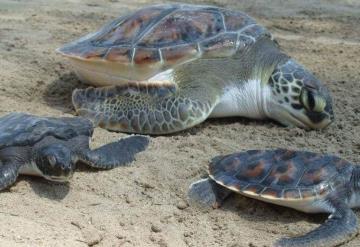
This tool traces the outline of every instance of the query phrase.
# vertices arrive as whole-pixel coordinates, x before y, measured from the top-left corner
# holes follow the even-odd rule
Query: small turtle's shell
[[[348,162],[335,156],[329,155],[324,155],[303,151],[296,151],[281,149],[275,150],[252,150],[214,158],[209,166],[210,177],[220,184],[232,190],[251,197],[285,206],[290,201],[310,201],[323,198],[337,188],[344,185],[351,177],[352,165]]]
[[[93,130],[93,126],[90,121],[82,117],[66,118],[50,118],[42,117],[21,113],[11,113],[0,118],[0,149],[5,147],[16,146],[32,145],[47,136],[53,136],[63,140],[67,140],[80,135],[92,136]]]
[[[263,26],[257,25],[255,21],[247,15],[241,12],[208,6],[177,4],[170,4],[166,5],[157,5],[141,9],[125,17],[121,17],[106,25],[96,33],[90,34],[57,50],[69,58],[78,60],[75,64],[76,69],[81,71],[82,77],[90,77],[89,73],[100,80],[117,82],[115,78],[104,79],[104,73],[110,73],[112,77],[121,77],[126,80],[145,80],[159,72],[180,64],[199,58],[227,57],[255,42],[261,37],[268,33]],[[96,63],[92,68],[89,62]],[[118,74],[112,71],[116,67]],[[93,74],[91,70],[98,70]],[[95,79],[87,78],[91,81]]]

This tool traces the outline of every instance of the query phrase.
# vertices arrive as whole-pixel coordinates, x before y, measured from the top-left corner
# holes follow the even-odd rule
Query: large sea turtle
[[[306,69],[280,50],[270,33],[253,19],[244,13],[211,6],[179,4],[167,4],[147,7],[117,19],[106,25],[99,30],[64,46],[57,51],[69,58],[76,72],[84,82],[97,86],[109,86],[73,91],[72,102],[78,114],[91,119],[94,123],[110,130],[151,134],[163,134],[179,131],[193,126],[211,117],[241,116],[260,119],[271,118],[287,126],[297,126],[305,128],[324,128],[333,120],[332,101],[327,89]]]
[[[214,158],[209,165],[209,178],[201,180],[192,184],[189,190],[189,201],[204,205],[210,205],[214,207],[219,207],[224,199],[233,191],[252,198],[279,205],[293,208],[297,210],[309,213],[317,213],[322,212],[330,214],[328,220],[317,228],[302,236],[281,239],[275,243],[275,247],[329,247],[336,246],[349,240],[357,234],[359,229],[356,216],[350,208],[360,207],[360,168],[342,159],[332,155],[323,155],[305,151],[296,151],[281,149],[274,150],[252,150]]]
[[[12,113],[0,118],[0,190],[5,189],[15,182],[19,174],[23,174],[40,176],[53,181],[63,182],[68,180],[74,172],[76,162],[81,161],[93,167],[104,169],[108,169],[127,164],[133,160],[135,154],[145,149],[148,144],[148,138],[141,136],[132,136],[103,146],[93,150],[89,149],[89,141],[93,133],[93,124],[88,120],[81,117],[69,118],[65,117],[61,118],[50,118],[42,117],[21,113]]]

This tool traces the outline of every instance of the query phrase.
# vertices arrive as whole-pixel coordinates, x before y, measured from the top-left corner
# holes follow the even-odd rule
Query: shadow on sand
[[[84,84],[77,78],[76,74],[71,72],[72,73],[67,73],[62,75],[57,79],[50,83],[45,90],[43,98],[47,104],[51,107],[66,113],[76,114],[75,113],[72,103],[72,93],[74,89],[79,88],[86,88],[90,86]]]

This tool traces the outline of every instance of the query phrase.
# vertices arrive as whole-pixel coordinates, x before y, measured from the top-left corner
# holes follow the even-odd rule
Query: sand
[[[148,150],[138,155],[132,166],[119,168],[108,171],[97,171],[81,165],[68,185],[58,185],[39,178],[22,176],[14,186],[0,194],[0,246],[212,246],[267,246],[280,237],[297,235],[313,229],[326,219],[326,215],[309,215],[239,196],[232,196],[219,210],[206,210],[186,205],[187,188],[193,181],[206,176],[207,161],[213,156],[247,149],[284,147],[336,154],[352,162],[360,163],[360,87],[360,4],[358,0],[337,1],[333,0],[303,1],[227,0],[191,2],[212,4],[245,11],[269,29],[278,40],[283,49],[310,69],[328,86],[333,96],[336,121],[327,129],[319,131],[305,131],[297,128],[289,129],[270,121],[258,121],[236,118],[210,120],[191,129],[169,136],[152,137]],[[85,87],[78,80],[66,60],[54,51],[59,46],[82,35],[95,30],[108,21],[129,11],[153,2],[145,0],[138,1],[112,0],[102,1],[56,0],[50,1],[0,0],[0,115],[15,111],[23,111],[46,116],[71,116],[74,112],[70,99],[73,88]],[[92,139],[92,147],[98,146],[127,135],[97,128]],[[343,246],[360,246],[359,236]],[[355,212],[360,219],[360,211]]]

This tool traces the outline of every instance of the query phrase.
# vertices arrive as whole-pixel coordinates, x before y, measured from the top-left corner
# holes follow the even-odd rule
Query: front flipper
[[[274,247],[328,247],[337,246],[343,243],[348,241],[355,236],[358,232],[358,227],[356,215],[354,213],[344,202],[345,201],[338,198],[334,198],[329,200],[329,206],[336,210],[331,214],[326,222],[314,230],[302,236],[291,238],[285,238],[281,239],[275,243]]]
[[[218,208],[222,205],[223,201],[232,193],[232,191],[218,184],[211,179],[207,178],[208,179],[203,179],[195,182],[190,185],[188,193],[188,197],[190,204],[196,204],[209,207]]]
[[[72,99],[73,103],[78,114],[92,120],[94,124],[110,130],[134,133],[151,134],[165,134],[175,132],[189,128],[205,120],[209,115],[217,102],[218,95],[210,88],[201,88],[189,85],[177,88],[174,83],[163,84],[159,85],[150,83],[141,85],[116,86],[112,87],[80,89],[74,91]]]
[[[116,167],[125,165],[131,162],[135,159],[135,155],[140,152],[145,150],[148,145],[149,141],[148,137],[140,136],[132,136],[120,140],[116,142],[112,142],[94,150],[86,149],[82,149],[79,155],[81,160],[93,167],[104,169],[110,169]]]
[[[21,165],[17,163],[7,162],[6,162],[0,165],[0,190],[6,189],[8,187],[14,183],[15,183],[19,173],[19,169]]]

